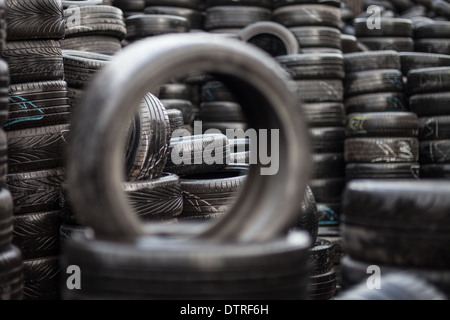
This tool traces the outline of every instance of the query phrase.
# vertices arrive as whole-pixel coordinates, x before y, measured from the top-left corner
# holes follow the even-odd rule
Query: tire
[[[370,50],[374,51],[385,50],[392,50],[400,52],[409,52],[414,51],[414,42],[412,38],[404,37],[365,37],[365,38],[361,37],[357,40],[364,45]]]
[[[67,20],[65,33],[67,38],[76,36],[93,34],[98,35],[112,36],[122,40],[125,38],[127,31],[122,11],[120,9],[110,6],[99,5],[95,6],[82,6],[78,8],[69,8],[63,11]]]
[[[346,166],[345,173],[347,180],[362,179],[414,179],[418,180],[420,176],[420,165],[417,163],[391,163],[387,164],[383,163],[348,163]]]
[[[357,38],[372,37],[402,37],[411,38],[413,35],[413,27],[411,22],[409,19],[395,18],[391,18],[381,17],[379,21],[380,25],[380,28],[369,29],[368,27],[370,23],[369,19],[365,18],[358,18],[354,20],[355,35]]]
[[[324,153],[322,154],[314,154],[312,155],[314,167],[314,170],[312,175],[312,179],[316,179],[335,178],[343,177],[345,174],[345,165],[344,158],[343,154],[339,153]]]
[[[330,241],[322,239],[323,238],[318,238],[315,243],[314,247],[310,251],[310,262],[312,266],[312,274],[313,276],[322,274],[327,273],[331,270],[334,264],[335,254],[335,246]]]
[[[402,74],[400,70],[388,69],[382,69],[380,70],[374,70],[357,72],[347,75],[345,83],[345,92],[346,96],[353,96],[362,94],[386,92],[403,92],[404,88]]]
[[[131,143],[131,150],[126,159],[127,176],[129,181],[142,181],[156,178],[160,176],[166,164],[167,158],[169,154],[169,147],[171,131],[169,119],[161,101],[148,92],[141,103],[139,116],[134,122],[134,136]]]
[[[202,86],[201,93],[201,98],[203,102],[219,102],[217,101],[235,102],[236,100],[234,96],[226,87],[223,83],[216,81],[211,81]]]
[[[420,93],[430,93],[435,92],[450,91],[450,67],[439,67],[435,68],[431,68],[419,69],[411,71],[408,75],[408,92],[412,95]]]
[[[308,285],[308,290],[310,300],[330,300],[336,293],[336,285],[337,281],[336,278],[336,274],[334,270],[330,270],[329,272],[322,274],[314,275],[310,277],[310,281]]]
[[[422,165],[420,168],[420,174],[422,178],[444,179],[449,179],[450,177],[450,165],[446,164],[432,164],[428,165]]]
[[[2,188],[0,191],[0,250],[4,250],[6,248],[11,244],[13,228],[12,220],[13,218],[13,201],[12,197],[10,193],[7,189]],[[0,270],[2,270],[1,267],[0,265]]]
[[[59,257],[46,257],[42,258],[29,260],[24,260],[24,300],[60,300],[60,291],[59,287],[60,283],[60,274]]]
[[[228,170],[225,172],[213,172],[186,176],[180,181],[183,194],[183,211],[179,218],[197,216],[202,216],[212,214],[227,214],[246,180],[247,170]]]
[[[306,269],[308,257],[309,241],[304,242],[307,232],[295,233],[301,238],[266,242],[259,244],[243,244],[238,246],[226,244],[210,244],[200,241],[193,244],[189,241],[161,246],[150,241],[144,243],[146,249],[141,249],[133,245],[122,243],[103,242],[98,240],[90,241],[81,238],[67,243],[66,250],[67,254],[62,260],[62,271],[70,265],[77,265],[84,271],[81,280],[81,291],[63,289],[63,299],[88,299],[106,297],[110,299],[242,299],[285,299],[289,297],[297,299],[305,299],[308,276]],[[138,271],[125,278],[121,275],[130,268]],[[205,260],[218,262],[204,267]],[[104,281],[98,281],[100,274],[105,274]],[[167,255],[168,249],[171,254]]]
[[[432,8],[435,13],[441,16],[448,18],[450,17],[450,5],[448,2],[441,0],[435,0],[434,2],[433,0]]]
[[[399,54],[401,61],[401,65],[402,73],[406,76],[408,75],[409,71],[417,69],[436,67],[450,66],[450,58],[448,55],[444,55],[432,53],[408,52],[401,52]]]
[[[64,50],[62,54],[64,59],[64,71],[65,79],[70,87],[78,88],[82,88],[88,85],[92,80],[92,79],[99,70],[107,65],[112,58],[111,56],[80,51],[70,50]]]
[[[65,39],[61,41],[61,46],[63,50],[75,50],[95,53],[109,55],[113,55],[122,49],[122,46],[120,40],[112,36],[92,35],[86,36],[79,36]]]
[[[435,285],[439,290],[448,295],[450,292],[450,275],[448,271],[444,270],[401,268],[385,265],[380,266],[381,276],[383,277],[389,274],[401,271],[416,275],[426,280],[431,284]],[[341,261],[343,284],[343,288],[346,289],[358,284],[366,280],[368,275],[367,273],[368,267],[372,264],[356,260],[346,255]]]
[[[344,90],[342,80],[325,79],[321,80],[298,80],[296,81],[298,92],[299,99],[305,103],[311,103],[334,102],[342,102],[343,100]]]
[[[390,50],[386,51],[378,51],[360,52],[349,54],[344,55],[344,59],[345,71],[348,74],[356,72],[373,70],[384,69],[391,69],[400,70],[401,66],[399,54],[395,51]]]
[[[182,176],[212,172],[218,169],[225,167],[230,161],[230,150],[227,138],[223,135],[209,135],[191,136],[171,139],[170,144],[169,155],[165,169],[165,172],[173,173]],[[208,164],[204,158],[204,156],[210,153],[211,155],[219,152],[220,159],[214,163]],[[184,157],[187,157],[189,154],[189,161],[184,161]],[[212,158],[207,161],[211,162]],[[177,161],[173,162],[175,158]],[[175,162],[181,162],[178,164]]]
[[[59,194],[60,186],[63,180],[63,169],[53,169],[51,170],[47,170],[9,174],[7,178],[8,189],[10,190],[14,200],[14,214],[24,214],[34,212],[50,211],[59,209]]]
[[[103,0],[76,0],[70,1],[66,0],[62,0],[63,7],[66,8],[70,7],[71,6],[80,6],[78,7],[87,6],[91,6],[98,5],[103,3]]]
[[[420,162],[424,164],[433,164],[450,163],[450,156],[448,151],[450,146],[450,140],[443,140],[421,141],[420,144]]]
[[[352,163],[404,163],[417,162],[419,158],[419,144],[417,138],[350,138],[345,141],[345,161]]]
[[[343,126],[345,123],[345,114],[344,105],[341,103],[306,103],[301,105],[307,122],[311,127],[334,127]]]
[[[246,122],[245,116],[243,114],[241,106],[239,104],[232,102],[208,102],[202,104],[200,110],[200,120],[207,122]]]
[[[24,259],[32,259],[41,257],[54,256],[58,255],[60,251],[59,234],[60,227],[62,222],[60,216],[59,211],[53,211],[49,212],[31,213],[23,215],[15,215],[13,221],[14,225],[13,240],[13,244],[20,248]]]
[[[419,39],[415,40],[415,44],[414,47],[415,51],[427,53],[443,54],[448,55],[450,52],[450,43],[449,39],[439,38],[430,38],[428,39]]]
[[[145,0],[145,5],[148,6],[169,6],[186,8],[197,9],[201,6],[201,0]]]
[[[293,33],[297,40],[301,49],[306,48],[329,48],[340,49],[342,48],[341,41],[341,32],[338,28],[326,27],[315,26],[311,27],[295,27],[288,29]]]
[[[204,25],[204,29],[208,31],[216,29],[231,28],[243,28],[253,23],[261,21],[271,21],[271,11],[264,8],[245,6],[216,6],[206,10]]]
[[[419,119],[419,139],[422,140],[450,139],[450,116],[437,116],[435,117],[428,117]]]
[[[230,153],[230,164],[250,164],[250,152],[240,152],[238,153]]]
[[[283,6],[286,6],[296,4],[320,4],[338,7],[339,9],[341,6],[341,0],[273,0],[273,6],[276,8]]]
[[[64,76],[64,71],[61,48],[59,42],[51,40],[43,41],[18,41],[8,42],[3,53],[3,57],[9,64],[11,84],[40,81],[53,80],[62,80]]]
[[[7,29],[7,41],[21,40],[46,39],[60,39],[64,38],[65,32],[65,24],[63,14],[63,8],[59,0],[27,0],[23,1],[13,0],[4,1]]]
[[[177,109],[181,111],[183,115],[184,123],[185,124],[191,124],[192,121],[193,107],[191,102],[187,100],[169,99],[171,100],[161,100],[161,102],[167,110],[173,109]]]
[[[310,234],[312,243],[316,243],[318,231],[318,215],[316,202],[313,194],[311,189],[308,185],[307,187],[304,199],[301,205],[301,210],[297,223],[296,221],[295,229],[306,230]]]
[[[410,107],[412,112],[416,113],[419,117],[423,117],[444,116],[449,114],[447,101],[450,99],[450,92],[436,92],[438,93],[420,94],[411,96],[410,101]]]
[[[164,6],[154,6],[146,7],[144,11],[145,14],[156,15],[168,15],[180,17],[184,18],[190,22],[190,29],[201,30],[203,26],[203,16],[201,11],[187,8],[174,7],[166,6],[164,3]]]
[[[369,290],[366,283],[361,284],[346,292],[338,297],[337,300],[446,300],[445,295],[422,278],[412,274],[406,273],[402,270],[401,272],[390,274],[383,278],[383,282],[384,284],[380,290]]]
[[[340,9],[331,6],[313,5],[290,5],[288,6],[281,7],[273,11],[272,18],[275,22],[281,23],[287,27],[312,26],[324,26],[338,28],[340,27]]]
[[[8,65],[4,60],[0,59],[0,86],[4,89],[0,89],[0,126],[2,126],[8,121],[9,113],[9,97],[7,87],[8,89],[9,83],[9,69]],[[1,50],[0,53],[1,55]]]
[[[308,130],[312,148],[313,153],[342,153],[343,151],[345,136],[345,129],[342,127],[327,127],[323,128],[312,128]]]
[[[114,0],[114,6],[119,8],[120,9],[125,12],[143,12],[144,8],[145,8],[146,2],[145,0]],[[169,1],[164,1],[167,2]]]
[[[2,300],[22,300],[23,296],[23,262],[22,255],[20,251],[16,246],[11,245],[5,249],[0,252],[0,295],[2,298]]]
[[[341,37],[341,44],[342,52],[345,54],[354,53],[358,51],[357,42],[357,38],[352,35],[342,34]]]
[[[300,80],[311,79],[344,79],[345,75],[343,64],[343,59],[341,54],[331,54],[323,53],[321,54],[304,54],[280,56],[275,59],[280,63],[285,66],[294,79]]]
[[[254,45],[265,51],[273,57],[287,55],[299,54],[299,44],[296,38],[291,31],[282,25],[274,22],[257,22],[247,26],[239,32],[238,36],[243,41]]]
[[[169,15],[155,14],[148,14],[144,15],[137,15],[126,18],[127,32],[127,40],[133,41],[147,37],[171,33],[178,33],[189,32],[190,28],[190,24],[188,20],[182,17]]]
[[[159,178],[147,181],[143,181],[127,183],[124,184],[125,193],[128,200],[138,216],[146,220],[168,220],[180,215],[183,209],[183,201],[182,190],[180,185],[180,181],[178,176],[171,174],[165,174]]]
[[[161,100],[171,100],[171,99],[192,101],[194,97],[194,88],[190,85],[178,83],[169,83],[171,84],[166,84],[159,87],[158,98]]]
[[[433,21],[433,23],[422,24],[416,27],[414,31],[414,37],[417,39],[426,39],[433,38],[444,39],[450,37],[450,27],[447,21]]]
[[[175,130],[182,130],[184,127],[184,123],[183,116],[181,111],[177,109],[168,109],[170,110],[166,110],[168,117],[169,117],[171,136],[172,137]]]
[[[347,98],[345,101],[345,108],[347,114],[355,113],[378,112],[397,111],[401,112],[408,111],[408,103],[405,94],[401,92],[387,92],[385,93],[375,93],[359,95]]]
[[[347,137],[417,137],[419,130],[419,119],[414,113],[408,112],[377,112],[375,113],[354,113],[347,116],[346,127],[346,133]]]
[[[264,7],[263,8],[271,9],[272,7],[272,1],[268,0],[206,0],[205,3],[205,7],[208,8],[218,6],[225,6],[229,5],[238,6],[240,5],[245,6]]]
[[[7,165],[8,153],[7,141],[7,137],[5,133],[1,128],[0,130],[0,188],[2,188],[6,186],[6,177],[8,169]]]
[[[310,180],[309,184],[313,193],[317,203],[335,203],[340,201],[342,192],[345,186],[345,179],[340,177],[338,178],[330,178],[314,179]]]
[[[24,109],[21,105],[25,101],[29,101],[38,106],[49,106],[68,105],[68,100],[67,83],[64,81],[43,81],[41,82],[37,82],[17,84],[9,86],[10,100],[11,100],[10,107],[10,111],[16,111]]]

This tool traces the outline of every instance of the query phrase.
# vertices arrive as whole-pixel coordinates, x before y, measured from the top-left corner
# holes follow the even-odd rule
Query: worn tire
[[[344,127],[326,127],[322,128],[312,128],[308,129],[313,153],[341,153],[343,152],[345,136],[345,131]]]
[[[288,29],[293,33],[297,40],[301,49],[308,48],[329,48],[340,49],[342,48],[341,37],[341,32],[339,29],[330,27],[310,26],[304,27],[293,27]]]
[[[431,164],[450,163],[450,140],[444,139],[445,140],[440,140],[420,141],[420,162],[424,164]]]
[[[389,50],[384,51],[377,51],[361,52],[349,54],[345,54],[344,57],[345,72],[348,74],[356,72],[372,70],[385,69],[391,69],[400,70],[401,66],[399,54],[395,51]]]
[[[247,6],[216,6],[206,10],[205,14],[204,29],[208,31],[216,29],[231,28],[243,28],[253,23],[261,21],[270,21],[271,15],[271,11],[267,9],[263,8]]]
[[[402,73],[406,76],[408,75],[409,71],[417,69],[436,67],[450,66],[450,56],[446,55],[439,54],[433,53],[409,52],[400,52],[399,54],[401,62],[401,67]]]
[[[298,80],[313,79],[344,79],[345,75],[342,54],[337,54],[320,53],[318,54],[304,54],[280,56],[275,59],[286,67],[287,71],[291,74],[293,78]]]
[[[389,37],[391,38],[383,37],[367,37],[363,38],[358,38],[358,42],[362,43],[364,45],[370,50],[374,51],[385,50],[392,50],[400,52],[409,52],[414,51],[414,42],[412,38],[404,37]]]
[[[33,259],[24,261],[24,300],[60,300],[60,274],[59,257],[45,257],[43,258]]]
[[[154,14],[143,14],[128,17],[126,20],[127,30],[127,40],[133,41],[147,37],[171,33],[176,33],[189,32],[190,28],[190,24],[188,20],[182,17],[170,15]]]
[[[391,18],[381,17],[379,21],[380,25],[380,28],[368,29],[368,18],[358,18],[354,20],[355,35],[357,38],[372,37],[407,37],[411,38],[413,34],[413,27],[411,22],[409,19],[395,18]]]
[[[408,91],[410,95],[435,92],[450,91],[450,67],[436,67],[434,68],[428,68],[413,70],[408,74]]]
[[[346,96],[352,96],[371,93],[390,92],[403,92],[404,88],[402,74],[399,69],[380,69],[374,70],[357,72],[347,75],[345,82],[345,92]]]
[[[273,10],[272,19],[276,22],[283,24],[287,27],[310,26],[324,26],[338,28],[340,27],[341,20],[340,9],[331,6],[313,5],[289,5]]]
[[[88,35],[84,36],[80,36],[68,38],[61,41],[61,46],[63,50],[75,50],[95,53],[109,55],[113,55],[122,49],[122,46],[120,40],[116,38],[111,36],[95,35]]]
[[[334,127],[343,126],[345,123],[345,111],[343,103],[306,103],[302,104],[302,108],[307,122],[311,127]]]
[[[296,81],[298,92],[299,99],[305,103],[337,102],[342,102],[344,99],[344,91],[343,84],[342,80],[326,79],[320,80],[298,80]]]
[[[356,113],[377,112],[398,111],[402,112],[404,111],[408,111],[408,102],[406,97],[403,92],[385,92],[381,93],[373,93],[353,96],[346,99],[345,104],[346,114]]]
[[[348,163],[346,166],[345,173],[347,180],[362,179],[414,179],[418,180],[420,176],[420,165],[417,163]]]
[[[189,23],[189,27],[188,32],[190,29],[201,30],[203,26],[203,18],[202,11],[183,7],[184,8],[178,7],[173,7],[164,5],[162,6],[154,6],[146,7],[144,11],[145,15],[167,15],[174,16],[186,19]]]

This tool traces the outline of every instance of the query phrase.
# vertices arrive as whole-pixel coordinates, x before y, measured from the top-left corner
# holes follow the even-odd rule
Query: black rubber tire
[[[144,11],[145,15],[167,15],[179,17],[184,18],[189,21],[189,29],[196,30],[201,30],[203,26],[203,18],[202,11],[191,9],[190,8],[172,7],[164,5],[165,6],[154,6],[146,7]]]
[[[364,282],[338,296],[336,300],[419,300],[446,300],[445,294],[439,291],[438,289],[423,278],[418,276],[415,274],[408,273],[403,270],[396,273],[392,273],[384,277],[383,278],[383,284],[380,290],[370,290]]]
[[[446,258],[450,255],[443,244],[448,240],[448,224],[450,220],[447,215],[448,195],[448,183],[435,181],[386,181],[354,180],[347,184],[343,199],[342,210],[342,215],[344,242],[344,250],[352,257],[377,264],[395,265],[409,267],[440,268],[447,268],[450,260]]]
[[[7,189],[3,188],[0,191],[0,250],[3,250],[11,244],[13,227],[12,221],[13,217],[13,201],[12,197],[10,193]],[[0,275],[2,272],[0,266]]]
[[[24,300],[60,300],[60,274],[59,257],[46,257],[37,259],[25,260],[24,263]]]
[[[7,133],[9,154],[8,161],[8,169],[10,173],[41,170],[64,166],[65,162],[65,151],[69,134],[69,125],[56,125],[51,126],[10,131]]]
[[[157,97],[162,100],[168,100],[172,99],[193,101],[194,97],[194,87],[190,85],[186,84],[178,83],[169,83],[159,87]]]
[[[63,14],[63,8],[61,2],[56,0],[7,0],[3,2],[5,9],[5,14],[7,26],[7,41],[17,40],[48,39],[62,39],[65,34],[65,24]]]
[[[340,9],[331,6],[315,5],[289,5],[273,10],[272,19],[276,22],[283,24],[287,27],[310,26],[325,26],[339,28],[341,23],[341,19]]]
[[[406,37],[410,38],[413,34],[413,28],[411,20],[407,19],[397,18],[391,18],[381,17],[379,20],[380,28],[369,29],[368,27],[369,23],[367,18],[359,18],[355,19],[353,23],[355,30],[355,35],[357,38],[372,37]]]
[[[7,165],[8,153],[7,141],[7,137],[5,133],[1,128],[0,130],[0,188],[2,188],[6,186],[6,177],[8,169]]]
[[[342,34],[341,37],[341,48],[343,53],[346,54],[357,52],[358,52],[357,41],[356,37],[355,37],[352,35]]]
[[[160,177],[152,180],[127,183],[124,184],[124,190],[131,207],[135,210],[136,214],[146,220],[157,220],[161,221],[171,219],[181,214],[183,207],[183,199],[181,186],[179,177],[173,174],[165,174]]]
[[[343,126],[345,123],[345,111],[343,103],[306,103],[301,105],[306,119],[306,120],[310,127],[332,127]]]
[[[31,102],[38,106],[49,106],[68,105],[68,100],[67,83],[64,81],[43,81],[41,82],[37,82],[16,84],[9,86],[10,108],[11,111],[16,111],[24,109],[21,105],[24,102]]]
[[[287,55],[299,54],[299,42],[290,30],[278,23],[267,21],[263,21],[250,24],[241,30],[238,35],[241,40],[254,45],[265,51],[273,57]]]
[[[180,130],[184,129],[184,124],[183,115],[181,111],[177,109],[168,109],[170,110],[166,110],[166,112],[169,118],[171,135],[171,138],[175,130]]]
[[[311,179],[309,184],[313,193],[317,203],[334,203],[340,201],[342,192],[345,186],[345,179],[340,177],[338,178],[333,178]]]
[[[226,87],[223,83],[216,81],[211,81],[203,85],[201,89],[201,100],[204,102],[225,101],[234,102],[237,100],[230,91]]]
[[[131,16],[126,19],[127,31],[127,40],[138,40],[147,37],[171,33],[176,33],[189,32],[191,27],[189,21],[182,17],[170,15],[154,14],[145,14],[137,15]]]
[[[414,274],[426,280],[430,283],[434,285],[444,293],[448,295],[450,294],[450,274],[447,270],[424,269],[401,268],[385,265],[380,265],[381,276],[383,277],[391,273],[398,272],[407,272],[411,274]],[[371,264],[353,259],[352,257],[346,256],[341,260],[342,272],[342,285],[345,290],[353,286],[366,281],[368,276],[367,272],[368,268]]]
[[[450,163],[450,156],[449,152],[450,144],[450,140],[449,139],[445,140],[420,141],[420,162],[424,164],[433,164]]]
[[[321,238],[318,238],[315,243],[314,247],[310,249],[310,262],[312,266],[312,275],[317,275],[327,273],[331,270],[334,264],[335,256],[335,245],[329,241]]]
[[[400,52],[410,52],[414,51],[414,42],[412,38],[404,37],[389,37],[391,38],[385,37],[367,37],[363,38],[361,37],[357,40],[364,45],[370,50],[374,51],[385,50],[392,50]]]
[[[125,12],[143,12],[144,9],[146,4],[146,0],[114,0],[113,5],[118,8]],[[170,2],[168,1],[163,1],[166,2]]]
[[[428,68],[433,67],[439,67],[450,66],[450,56],[441,54],[431,53],[409,52],[401,52],[399,54],[401,61],[401,68],[402,72],[406,77],[410,71],[416,69]]]
[[[450,177],[450,165],[448,164],[432,164],[428,165],[422,165],[420,168],[420,174],[422,178],[443,179],[449,179]]]
[[[207,122],[246,122],[246,120],[241,107],[239,104],[232,102],[205,102],[207,103],[202,103],[199,116],[202,121]]]
[[[63,180],[63,169],[53,169],[51,170],[47,170],[9,174],[7,178],[8,189],[10,190],[14,200],[14,214],[23,214],[33,212],[50,211],[59,209],[59,196],[60,186]]]
[[[322,128],[311,128],[308,130],[311,143],[313,153],[341,153],[343,152],[345,136],[345,131],[344,127],[326,127]]]
[[[169,152],[169,147],[171,132],[169,119],[162,102],[153,95],[148,92],[141,103],[139,117],[135,118],[133,135],[130,153],[127,154],[126,159],[127,177],[129,181],[140,181],[156,178],[160,176],[165,166]]]
[[[447,2],[442,0],[434,0],[432,6],[433,11],[438,15],[441,16],[448,18],[450,18],[450,3]]]
[[[347,180],[362,179],[414,179],[418,180],[420,176],[420,165],[416,163],[349,163],[346,166],[345,173]]]
[[[450,114],[448,108],[448,99],[450,99],[450,92],[436,92],[438,93],[420,94],[411,96],[410,101],[410,105],[411,111],[415,113],[420,117],[444,116]]]
[[[340,219],[339,220],[340,214],[340,209],[341,205],[340,201],[335,203],[317,203],[318,214],[319,228],[320,231],[321,227],[327,226],[327,227],[331,226],[335,226],[339,225]]]
[[[9,116],[9,97],[7,88],[9,85],[9,68],[7,63],[2,59],[0,59],[0,86],[4,89],[0,89],[0,126],[4,125],[7,121]],[[0,53],[1,55],[1,50]]]
[[[343,102],[344,96],[344,91],[343,84],[342,80],[326,79],[320,80],[297,80],[296,82],[298,91],[298,95],[300,100],[305,103],[337,102]]]
[[[0,252],[0,295],[2,298],[2,300],[22,300],[23,296],[23,282],[24,278],[23,273],[23,260],[22,255],[20,251],[16,246],[11,245]]]
[[[444,39],[450,37],[450,24],[446,21],[433,21],[433,23],[428,23],[419,25],[415,27],[414,32],[414,37],[417,39],[427,39],[431,38]]]
[[[450,40],[445,38],[428,38],[426,39],[417,39],[416,38],[414,47],[415,51],[427,53],[443,54],[447,55],[450,54]]]
[[[291,5],[296,4],[320,4],[338,7],[339,9],[341,6],[341,0],[272,0],[273,6],[276,8],[283,6]]]
[[[352,96],[370,93],[391,92],[403,92],[404,88],[402,74],[400,70],[390,69],[380,69],[378,70],[363,71],[352,73],[347,75],[345,83],[345,92],[346,96]]]
[[[316,243],[318,231],[318,215],[316,202],[313,194],[311,188],[307,186],[305,195],[304,199],[301,204],[301,210],[299,216],[295,225],[295,229],[306,230],[310,234],[312,243]]]
[[[95,53],[109,55],[113,55],[122,49],[122,46],[120,40],[116,38],[111,36],[97,35],[87,35],[85,36],[79,36],[75,37],[67,38],[61,41],[61,46],[63,50],[76,50]]]
[[[204,29],[208,31],[213,29],[234,28],[243,28],[253,23],[261,21],[270,21],[271,15],[271,11],[265,8],[246,6],[216,6],[206,10],[204,25]]]
[[[365,52],[360,52],[349,54],[344,55],[344,59],[345,71],[348,74],[356,72],[363,71],[383,69],[391,69],[400,70],[401,66],[399,54],[396,51],[389,50],[385,51]]]
[[[345,163],[343,154],[339,153],[329,153],[317,154],[317,153],[312,155],[313,162],[314,166],[314,170],[311,179],[337,178],[345,176]]]
[[[30,213],[22,215],[15,215],[13,219],[14,228],[13,237],[13,244],[20,248],[24,259],[32,259],[41,257],[54,256],[58,255],[60,250],[59,236],[59,232],[62,221],[58,210],[49,212]]]
[[[329,272],[322,274],[314,275],[310,277],[310,281],[308,287],[309,299],[314,300],[329,300],[335,296],[336,292],[336,283],[337,285],[336,273],[332,268]]]
[[[121,147],[116,143],[128,124],[124,121],[133,115],[132,106],[137,107],[138,100],[151,88],[181,76],[189,64],[192,73],[197,72],[217,74],[218,80],[225,83],[245,107],[245,114],[250,116],[252,128],[279,129],[282,137],[280,148],[280,167],[277,176],[266,177],[266,168],[260,163],[253,166],[248,180],[261,179],[250,185],[259,187],[255,194],[250,188],[245,190],[245,200],[240,199],[229,214],[216,225],[210,227],[198,237],[205,239],[212,237],[217,240],[231,239],[239,243],[245,233],[246,241],[267,241],[283,234],[292,224],[299,207],[284,197],[293,200],[294,196],[285,190],[287,184],[297,190],[295,198],[301,197],[307,181],[308,165],[308,153],[303,151],[303,146],[307,146],[306,128],[301,116],[298,99],[287,82],[288,78],[275,61],[260,51],[235,40],[204,34],[189,34],[150,38],[122,51],[113,63],[102,71],[86,95],[84,109],[75,114],[72,124],[72,143],[68,158],[77,159],[69,163],[68,173],[70,186],[86,185],[86,188],[70,187],[78,192],[74,197],[77,212],[85,216],[94,229],[97,238],[132,239],[137,235],[146,233],[139,221],[131,215],[123,195],[116,194],[120,175],[103,174],[107,164],[113,157],[111,152],[119,154]],[[233,220],[244,222],[254,218],[269,215],[270,223],[244,224],[236,226]],[[279,193],[275,200],[271,191],[266,194],[266,187],[273,191],[273,186],[282,175],[284,180],[279,182]],[[89,127],[103,134],[85,136]],[[242,205],[252,204],[254,211],[243,210]],[[97,88],[108,82],[107,93]],[[102,102],[98,101],[98,92],[105,93]],[[90,154],[89,158],[98,160],[94,165],[84,154]],[[132,88],[134,95],[122,94]],[[108,219],[101,219],[102,212],[107,215]],[[110,116],[101,116],[107,109]],[[147,80],[134,83],[137,78]],[[90,183],[82,182],[89,176]],[[262,169],[262,175],[257,174],[258,169]],[[270,219],[273,213],[278,219]],[[137,55],[135,50],[145,52]],[[105,142],[114,137],[114,142]],[[98,195],[94,190],[103,190]],[[113,76],[119,72],[121,77]],[[119,167],[114,171],[124,170]],[[245,65],[246,72],[241,68]],[[252,110],[255,116],[251,118]],[[111,199],[116,205],[111,205]],[[229,60],[230,55],[235,59]]]
[[[184,123],[185,124],[191,124],[192,120],[193,111],[193,107],[192,103],[188,100],[184,100],[172,99],[166,100],[165,99],[161,100],[161,102],[164,106],[166,110],[175,109],[177,109],[181,111],[183,115]]]
[[[247,170],[228,170],[225,172],[216,172],[212,171],[208,173],[199,174],[186,176],[180,181],[183,194],[183,211],[179,218],[198,216],[202,216],[212,214],[224,214],[228,213],[235,200],[246,180]]]
[[[414,2],[410,0],[391,0],[392,3],[399,12],[401,12],[409,9],[413,7],[414,6]]]
[[[347,116],[346,125],[346,133],[347,137],[417,137],[419,130],[419,121],[417,115],[411,112],[376,112],[374,113],[354,113]]]
[[[68,8],[70,6],[75,6],[79,7],[86,6],[91,6],[98,5],[103,3],[103,0],[75,0],[71,1],[67,0],[62,0],[62,3],[64,8]]]
[[[125,38],[127,31],[122,10],[119,9],[112,6],[98,5],[93,6],[82,6],[78,8],[69,8],[63,11],[66,18],[66,32],[65,30],[66,37],[70,37],[89,34],[113,36],[121,40]]]
[[[26,110],[14,112],[10,112],[9,120],[4,126],[5,130],[9,131],[47,126],[54,125],[66,124],[70,122],[71,114],[71,108],[69,104],[64,106],[51,107],[44,109],[40,108],[35,110]]]
[[[3,52],[3,57],[9,64],[11,84],[40,81],[53,80],[62,80],[64,76],[64,69],[61,48],[58,41],[51,40],[35,41],[17,41],[7,42],[6,46]]]
[[[408,92],[412,95],[420,93],[430,93],[435,92],[450,91],[450,67],[437,67],[435,68],[429,68],[413,70],[408,74]]]
[[[280,56],[275,59],[283,65],[284,65],[293,78],[298,80],[313,79],[343,79],[345,75],[343,62],[343,58],[341,54],[320,53],[318,54],[304,54]]]
[[[201,0],[145,0],[145,5],[148,6],[171,6],[178,7],[195,9],[199,9],[203,1]]]
[[[367,163],[400,163],[417,162],[419,158],[419,143],[417,138],[412,138],[406,137],[404,138],[350,138],[345,141],[345,151],[344,153],[346,162]]]
[[[294,27],[289,29],[294,35],[297,39],[298,42],[301,49],[308,48],[329,48],[340,49],[342,48],[341,39],[341,31],[337,28],[316,26],[310,27]]]
[[[70,87],[78,88],[82,88],[88,85],[92,80],[96,73],[108,64],[112,58],[111,56],[74,50],[65,50],[62,52],[64,63],[64,78]]]
[[[419,139],[422,140],[450,139],[450,116],[437,116],[433,117],[419,118]]]
[[[388,92],[384,93],[374,93],[370,94],[358,95],[350,97],[345,100],[345,105],[346,113],[348,114],[362,112],[360,113],[373,112],[402,111],[408,111],[408,105],[406,97],[404,93],[398,92]]]
[[[270,0],[205,0],[204,2],[206,8],[218,6],[226,6],[228,5],[239,6],[239,5],[246,6],[263,7],[271,10],[272,6],[272,1]],[[186,1],[191,1],[189,0],[183,0]],[[147,0],[150,1],[152,0]]]

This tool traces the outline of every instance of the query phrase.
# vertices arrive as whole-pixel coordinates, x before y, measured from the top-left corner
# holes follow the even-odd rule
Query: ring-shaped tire
[[[239,41],[205,34],[163,35],[140,41],[129,46],[98,74],[73,119],[72,134],[69,150],[68,176],[69,186],[73,192],[75,210],[94,229],[97,238],[118,241],[134,241],[137,237],[147,235],[145,226],[132,211],[121,189],[124,178],[123,152],[125,140],[122,134],[144,96],[150,89],[186,74],[190,71],[211,73],[224,83],[237,98],[249,120],[250,128],[279,130],[279,168],[275,175],[265,171],[262,162],[251,166],[248,179],[239,198],[228,215],[195,237],[216,242],[260,242],[273,240],[287,233],[296,220],[298,213],[297,200],[303,198],[311,166],[308,137],[306,127],[296,93],[296,86],[282,68],[265,53]]]

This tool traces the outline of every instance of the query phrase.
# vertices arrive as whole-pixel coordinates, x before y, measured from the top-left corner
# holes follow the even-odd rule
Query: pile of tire
[[[7,43],[2,55],[9,64],[11,79],[9,90],[9,119],[3,126],[8,138],[8,168],[7,185],[14,199],[13,242],[21,250],[24,260],[24,299],[59,299],[58,288],[59,260],[59,229],[61,222],[57,202],[57,196],[64,174],[64,154],[71,110],[68,99],[67,84],[63,80],[63,60],[59,40],[65,35],[63,8],[60,1],[49,0],[37,1],[4,1],[7,24]]]
[[[368,273],[377,273],[374,277],[381,276],[383,281],[386,274],[393,272],[410,272],[434,285],[445,294],[449,296],[450,281],[448,250],[445,245],[448,241],[448,197],[449,187],[447,182],[427,181],[394,181],[380,180],[376,181],[356,180],[349,183],[344,193],[342,225],[343,243],[347,256],[341,260],[344,289],[360,283],[368,281]],[[370,285],[377,285],[375,279]],[[373,266],[379,267],[374,271]]]
[[[333,267],[334,266],[335,252],[335,246],[332,242],[318,237],[314,247],[310,251],[310,258],[312,266],[312,270],[308,287],[309,298],[312,300],[328,300],[333,298],[336,293],[337,282],[336,273]]]

